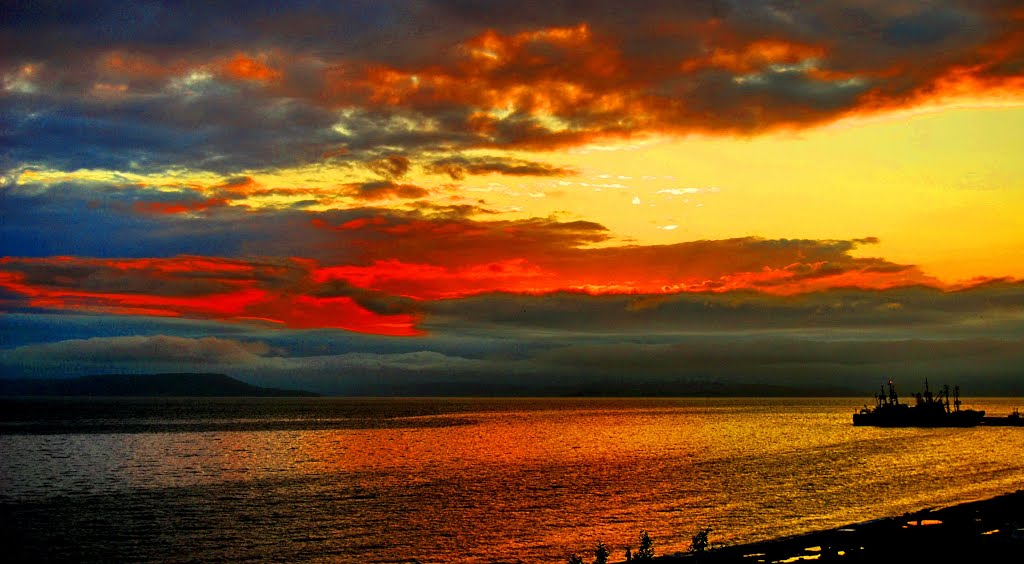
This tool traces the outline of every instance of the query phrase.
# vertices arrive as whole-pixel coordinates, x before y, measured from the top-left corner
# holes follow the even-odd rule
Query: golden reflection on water
[[[635,546],[639,529],[651,531],[659,554],[686,550],[696,529],[710,525],[714,543],[733,543],[779,536],[995,495],[1024,486],[1024,428],[929,429],[853,428],[850,417],[859,403],[846,399],[519,400],[458,400],[486,404],[479,412],[461,406],[435,414],[401,419],[403,426],[313,431],[252,431],[0,437],[2,446],[28,453],[21,467],[5,463],[5,490],[12,493],[113,492],[242,484],[283,484],[281,504],[295,503],[296,494],[321,516],[307,526],[324,534],[324,543],[345,543],[355,529],[388,539],[373,554],[385,560],[417,557],[424,561],[477,561],[514,555],[527,561],[562,561],[567,553],[586,550],[602,539],[619,559],[625,543]],[[972,403],[994,415],[1007,413],[1022,400],[984,399]],[[455,419],[464,425],[415,427],[439,418]],[[437,559],[438,544],[455,550]]]

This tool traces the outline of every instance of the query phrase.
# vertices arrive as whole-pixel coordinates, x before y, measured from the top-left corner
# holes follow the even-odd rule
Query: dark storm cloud
[[[349,297],[371,312],[383,315],[389,315],[405,313],[419,313],[422,309],[419,301],[402,296],[398,296],[376,291],[369,290],[355,286],[343,280],[334,280],[317,285],[311,292],[312,296],[328,298],[335,297]]]
[[[882,31],[884,42],[900,47],[926,46],[941,43],[956,36],[976,22],[975,18],[965,13],[943,6],[922,10],[894,18],[887,23]]]
[[[3,121],[3,137],[7,143],[7,158],[14,162],[38,164],[58,169],[101,168],[144,172],[183,166],[220,172],[283,167],[323,161],[323,155],[343,145],[344,138],[331,129],[336,119],[330,111],[300,102],[249,95],[244,87],[199,83],[183,92],[170,89],[124,100],[95,100],[28,94],[11,94],[0,98],[0,117]]]
[[[801,123],[809,116],[820,115],[849,108],[856,99],[870,88],[869,81],[822,81],[810,77],[808,72],[798,69],[785,69],[764,72],[743,76],[741,82],[736,84],[736,77],[707,76],[694,91],[701,93],[697,99],[710,105],[706,106],[695,105],[693,110],[704,109],[710,112],[725,111],[735,119],[735,125],[743,129],[756,129],[766,122],[787,123]]]
[[[147,214],[147,205],[198,201],[193,191],[163,192],[108,184],[92,185],[75,183],[55,185],[49,188],[30,184],[0,191],[0,205],[4,210],[4,220],[0,225],[0,256],[34,256],[73,255],[91,257],[164,257],[185,254],[210,256],[293,255],[297,243],[281,238],[290,233],[305,232],[307,244],[314,249],[330,247],[330,237],[309,228],[309,215],[300,211],[267,212],[247,211],[233,207],[223,207],[207,210],[204,221],[196,221],[187,214]],[[136,207],[144,202],[141,210]]]
[[[597,223],[582,221],[562,222],[544,218],[497,222],[474,219],[488,216],[488,210],[472,206],[434,206],[426,203],[414,212],[368,207],[311,212],[298,209],[250,210],[236,205],[200,206],[208,200],[190,189],[156,191],[129,185],[77,182],[48,185],[25,183],[0,191],[0,205],[4,210],[4,221],[0,223],[0,256],[41,257],[59,255],[136,258],[173,256],[182,254],[221,257],[248,256],[305,257],[330,262],[363,262],[375,259],[431,260],[442,258],[446,251],[430,247],[446,240],[464,245],[464,250],[450,250],[453,260],[464,254],[493,255],[502,245],[534,243],[546,247],[572,247],[608,239],[607,229]],[[368,196],[420,197],[422,188],[383,181],[345,187]],[[226,200],[232,196],[229,187],[217,187],[214,192]],[[202,212],[201,222],[188,212]],[[235,188],[245,181],[236,178]]]
[[[76,50],[102,50],[113,46],[152,51],[189,49],[217,51],[255,44],[285,46],[298,50],[335,48],[363,53],[390,52],[401,35],[387,39],[391,30],[436,32],[444,22],[427,18],[429,2],[378,0],[352,0],[341,3],[313,1],[266,1],[181,3],[156,1],[140,2],[125,0],[96,1],[85,4],[37,0],[20,2],[6,6],[0,24],[3,34],[5,52],[21,57],[69,56]]]
[[[161,276],[158,269],[132,271],[128,272],[110,267],[109,263],[77,261],[73,263],[66,263],[58,261],[24,263],[18,269],[25,284],[33,286],[73,286],[81,291],[144,294],[152,294],[164,296],[193,296],[220,293],[229,289],[232,278],[239,278],[229,273],[220,273],[223,278],[217,279],[209,272],[191,272],[182,277],[170,279]]]

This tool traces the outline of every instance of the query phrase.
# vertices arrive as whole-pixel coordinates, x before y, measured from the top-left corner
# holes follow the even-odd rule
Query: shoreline
[[[835,528],[751,543],[719,547],[701,554],[683,553],[655,557],[653,561],[665,564],[686,562],[745,563],[799,562],[803,561],[865,563],[889,562],[950,561],[974,562],[1003,561],[1007,554],[1024,554],[1024,489],[996,497],[851,524]]]

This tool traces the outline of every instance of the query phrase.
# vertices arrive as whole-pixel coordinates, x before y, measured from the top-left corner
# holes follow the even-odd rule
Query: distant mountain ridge
[[[36,380],[32,379],[0,380],[0,395],[73,396],[125,396],[144,397],[148,396],[179,397],[312,397],[320,395],[312,392],[254,386],[223,374],[211,373],[161,373],[157,374],[116,374],[94,375],[64,379]]]

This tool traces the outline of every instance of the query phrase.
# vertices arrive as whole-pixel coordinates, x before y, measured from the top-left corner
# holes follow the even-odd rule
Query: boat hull
[[[995,426],[1004,427],[1008,426],[1013,427],[1024,427],[1024,418],[1017,416],[1005,416],[1003,417],[985,417],[981,424],[987,426]]]
[[[879,413],[875,412],[857,413],[853,415],[853,426],[902,427],[972,427],[980,425],[984,417],[984,411],[976,411],[970,410],[948,413],[932,413],[922,414],[914,413],[914,409],[907,409],[897,413]]]

